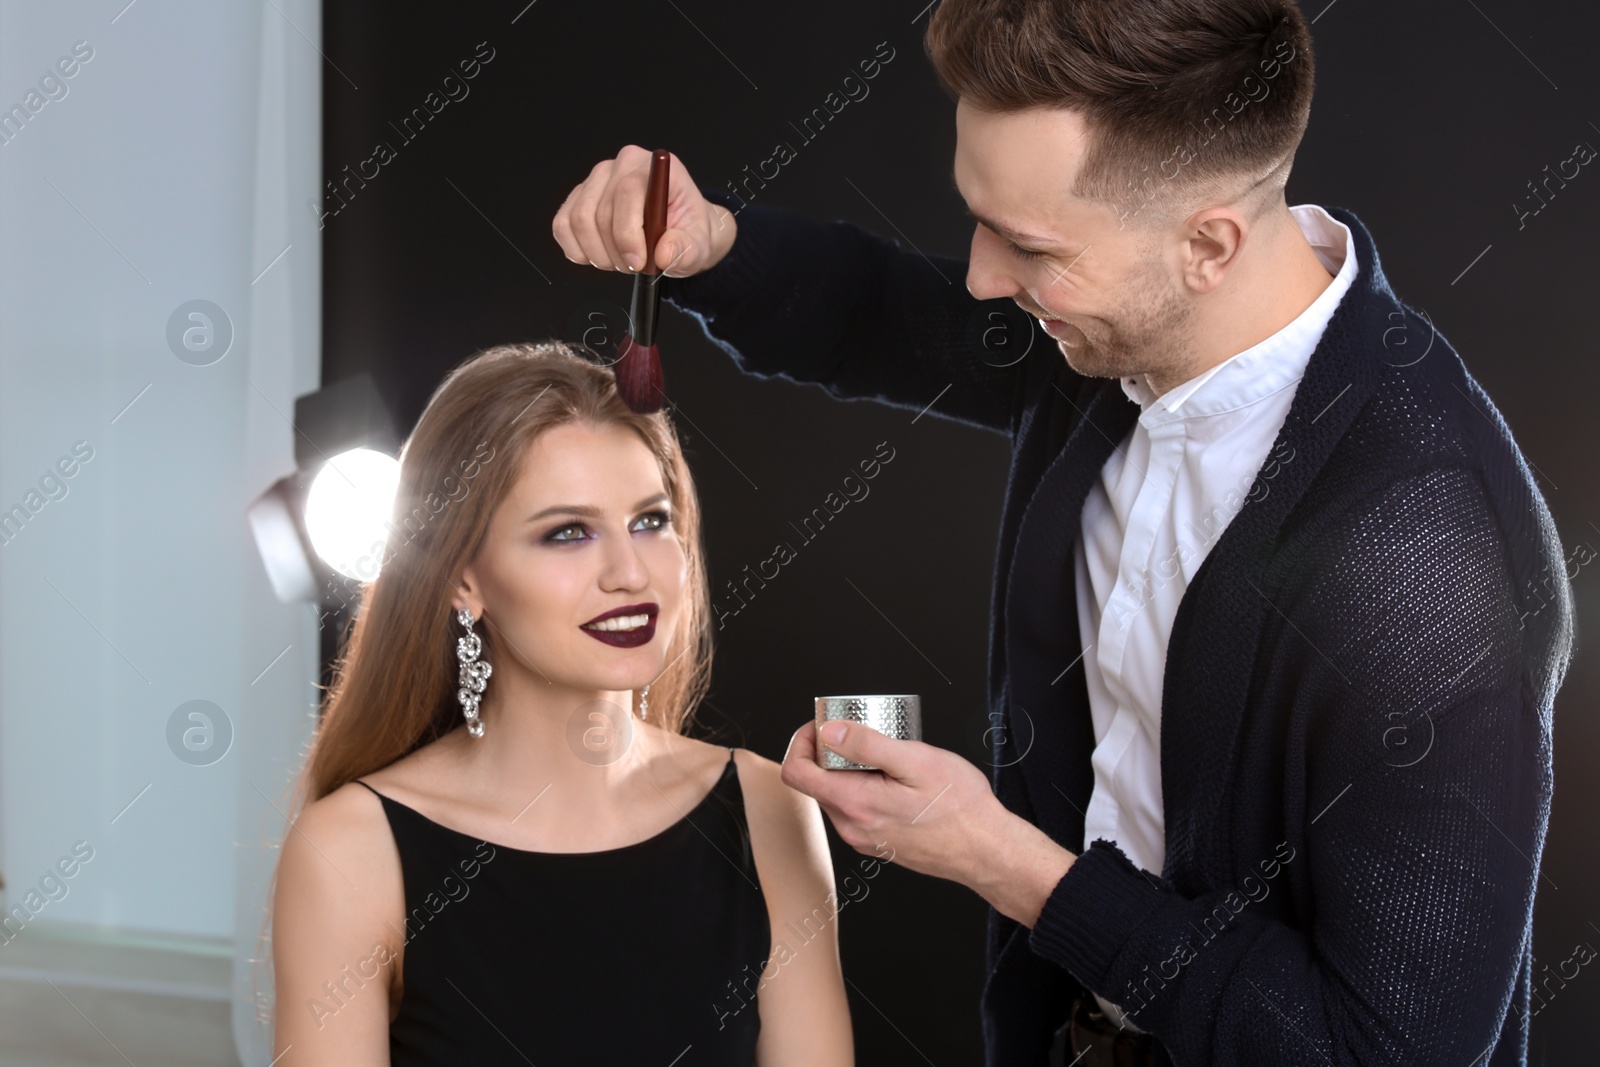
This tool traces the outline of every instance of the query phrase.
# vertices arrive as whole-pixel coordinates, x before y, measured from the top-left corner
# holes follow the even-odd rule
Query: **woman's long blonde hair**
[[[401,452],[401,471],[387,541],[379,550],[380,571],[366,586],[321,708],[321,718],[288,802],[291,823],[305,805],[422,747],[464,722],[457,696],[456,624],[450,600],[461,572],[478,550],[494,512],[513,486],[529,446],[544,431],[580,420],[594,426],[625,426],[638,434],[658,461],[687,568],[679,626],[663,656],[669,666],[649,686],[649,721],[672,733],[685,733],[709,688],[713,647],[710,598],[697,494],[674,427],[666,413],[638,414],[627,407],[617,392],[614,373],[581,347],[558,341],[493,346],[468,358],[440,383]],[[256,963],[263,964],[277,874],[274,867]],[[488,662],[497,659],[493,625],[478,629]]]
[[[303,798],[309,803],[418,749],[464,722],[457,698],[455,639],[460,630],[450,602],[461,572],[477,552],[494,513],[513,485],[529,445],[544,431],[579,420],[595,426],[621,425],[636,432],[657,459],[688,568],[680,624],[663,656],[668,668],[649,684],[650,720],[668,732],[683,733],[709,686],[712,651],[710,600],[697,495],[675,431],[665,412],[638,414],[619,398],[613,372],[562,341],[496,346],[474,355],[449,374],[434,393],[401,453],[401,474],[381,570],[368,585],[323,705],[322,718],[305,765]],[[480,630],[486,660],[496,662],[496,631],[491,623]]]

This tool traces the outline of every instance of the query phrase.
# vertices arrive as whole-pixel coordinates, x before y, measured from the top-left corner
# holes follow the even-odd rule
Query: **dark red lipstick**
[[[579,627],[588,635],[604,643],[617,647],[629,648],[641,646],[653,639],[659,607],[654,601],[615,608],[596,617]],[[644,616],[644,624],[631,629],[594,629],[593,625],[612,619],[626,619]]]

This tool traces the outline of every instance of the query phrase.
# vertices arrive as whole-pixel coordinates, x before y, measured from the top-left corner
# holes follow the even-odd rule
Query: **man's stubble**
[[[1088,377],[1129,377],[1152,372],[1165,384],[1178,384],[1194,375],[1185,370],[1195,351],[1192,335],[1194,308],[1181,292],[1172,287],[1164,263],[1154,255],[1145,258],[1140,271],[1127,283],[1127,296],[1113,318],[1087,321],[1087,331],[1080,326],[1070,330],[1069,335],[1055,340],[1071,369]]]

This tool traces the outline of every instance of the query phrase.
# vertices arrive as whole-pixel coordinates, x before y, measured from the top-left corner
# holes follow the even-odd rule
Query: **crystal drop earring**
[[[457,696],[471,737],[482,738],[485,728],[479,717],[481,699],[493,666],[479,658],[482,647],[480,636],[473,631],[473,617],[469,611],[462,609],[457,612],[457,620],[467,632],[456,641],[456,652],[460,668]]]
[[[641,689],[640,698],[640,716],[641,720],[646,720],[648,711],[648,704],[647,697],[649,686],[648,684]]]

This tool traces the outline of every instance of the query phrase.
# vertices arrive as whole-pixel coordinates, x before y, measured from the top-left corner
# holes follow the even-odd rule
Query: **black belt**
[[[1172,1061],[1165,1048],[1155,1036],[1120,1028],[1101,1012],[1097,1002],[1090,994],[1074,998],[1068,1025],[1061,1030],[1065,1037],[1063,1067],[1172,1067]]]

